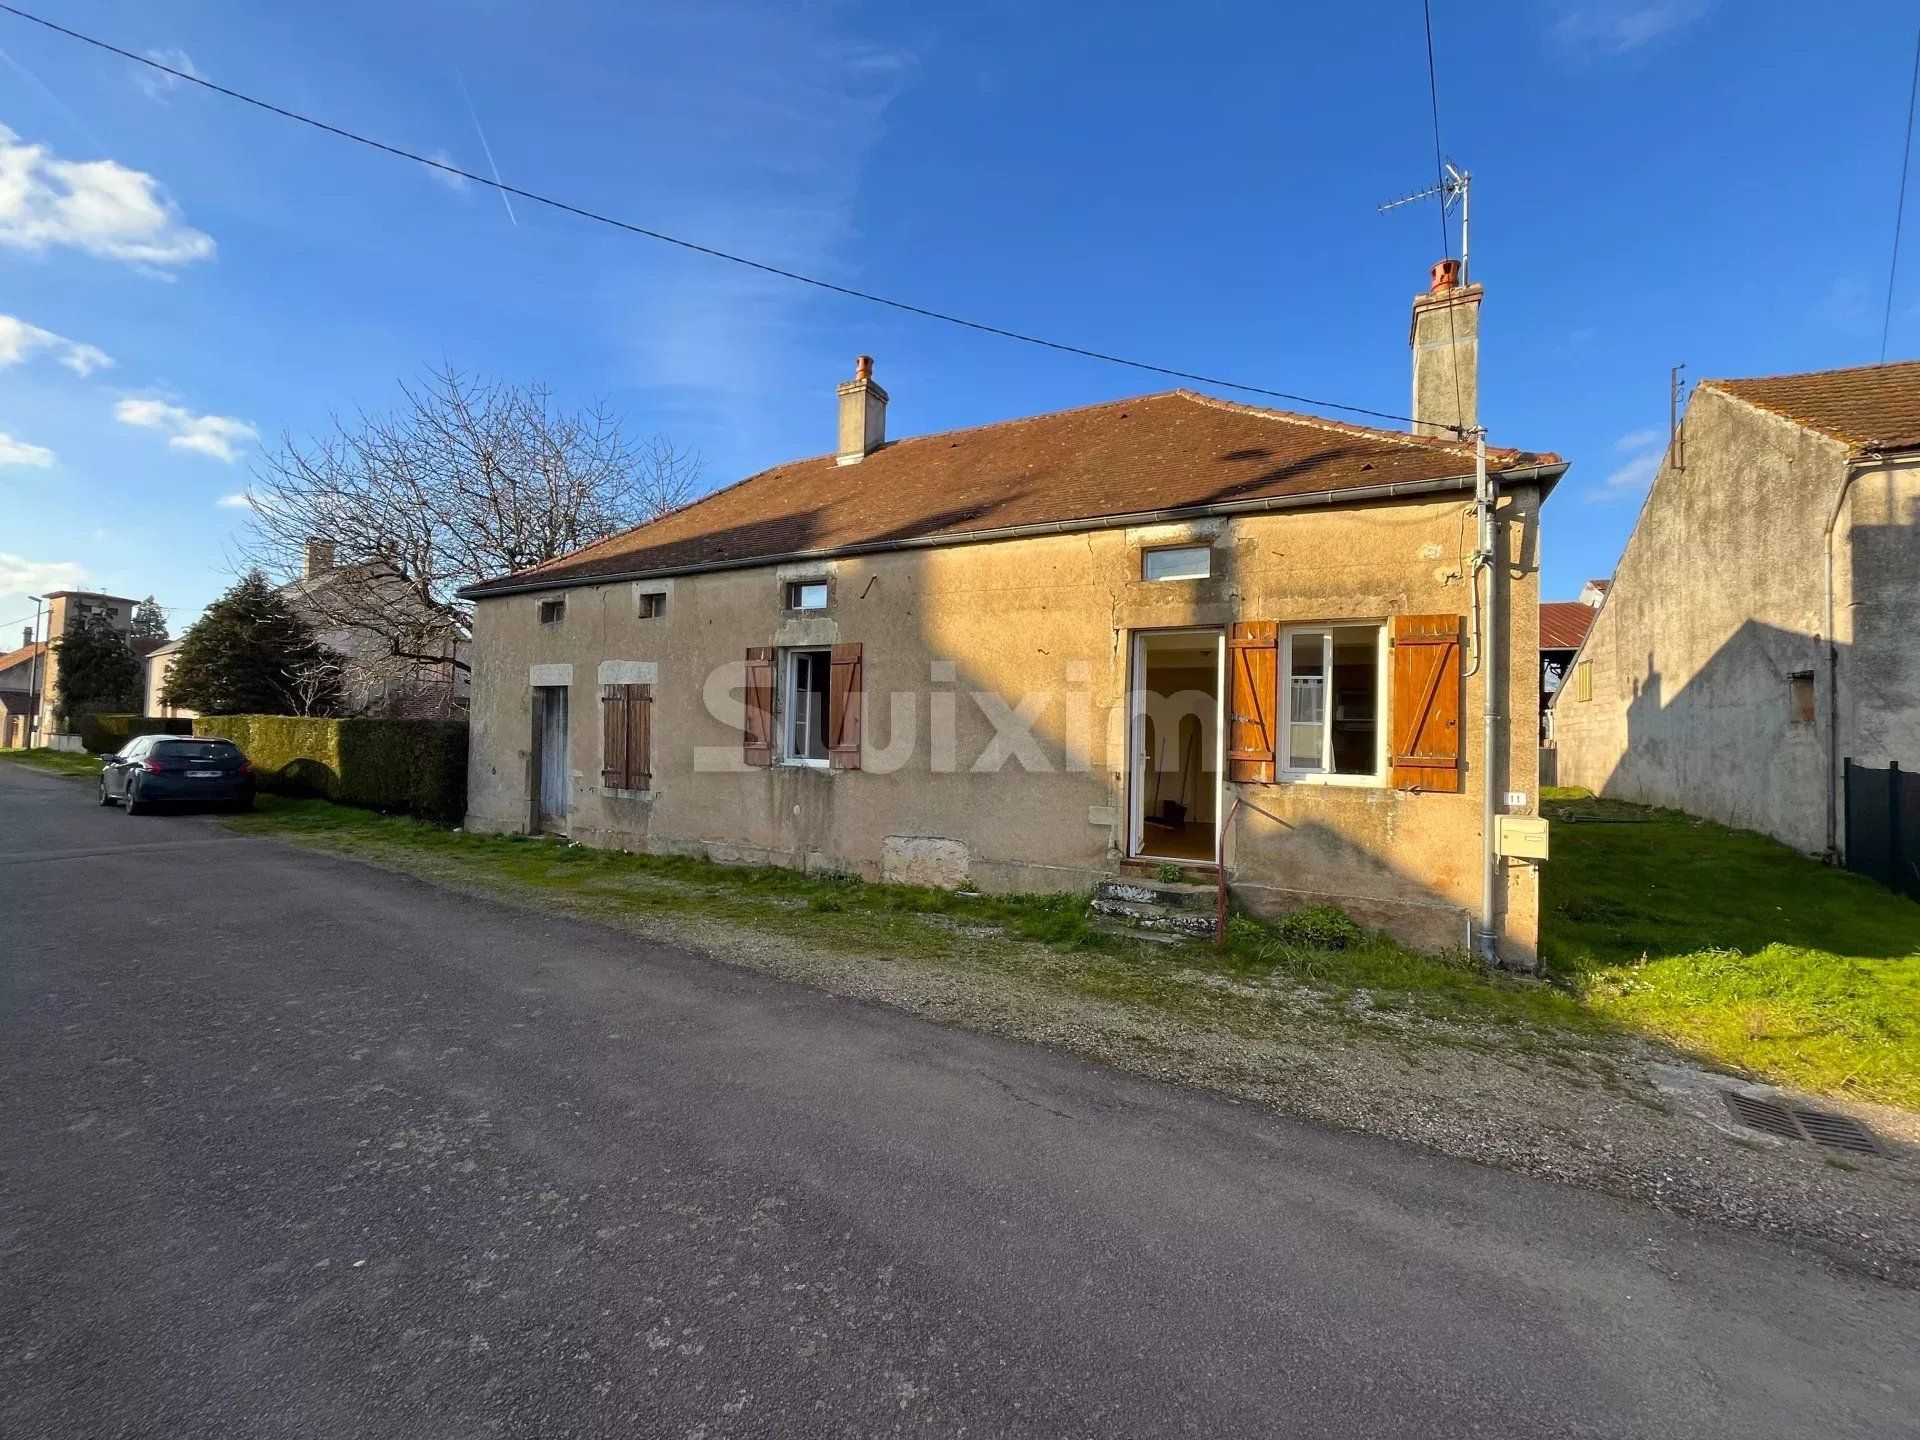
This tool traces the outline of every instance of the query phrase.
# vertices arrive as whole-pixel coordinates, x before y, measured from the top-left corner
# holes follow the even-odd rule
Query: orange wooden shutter
[[[624,788],[627,769],[627,726],[625,714],[624,686],[610,686],[603,689],[601,698],[603,754],[602,780],[604,788],[617,789]]]
[[[748,765],[771,766],[773,757],[773,718],[774,660],[772,647],[751,647],[746,651],[744,757]]]
[[[829,762],[832,769],[860,769],[864,680],[862,644],[834,644],[831,653],[828,717]]]
[[[1230,701],[1228,747],[1229,780],[1246,783],[1274,783],[1276,771],[1275,722],[1277,679],[1277,624],[1270,621],[1235,622],[1229,628]]]
[[[627,738],[625,750],[627,789],[639,791],[651,790],[650,743],[651,721],[651,688],[645,684],[626,685],[625,717]]]
[[[1457,615],[1403,615],[1392,620],[1391,711],[1391,783],[1397,788],[1453,793],[1462,791],[1462,617]]]

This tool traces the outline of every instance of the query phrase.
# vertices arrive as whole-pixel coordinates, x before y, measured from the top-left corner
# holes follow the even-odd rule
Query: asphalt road
[[[212,820],[102,811],[84,786],[0,763],[0,1433],[10,1436],[1092,1435],[1845,1437],[1920,1434],[1920,1297],[1761,1239],[1693,1227],[1627,1204],[1352,1136],[814,992],[598,928],[499,908],[357,864],[224,833]]]

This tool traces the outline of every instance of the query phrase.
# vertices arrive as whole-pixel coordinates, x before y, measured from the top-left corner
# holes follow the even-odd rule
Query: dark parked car
[[[118,753],[104,758],[100,787],[100,804],[122,803],[128,815],[142,813],[157,803],[174,801],[214,803],[240,809],[252,809],[255,796],[255,777],[250,762],[236,745],[226,739],[151,735],[135,738]]]

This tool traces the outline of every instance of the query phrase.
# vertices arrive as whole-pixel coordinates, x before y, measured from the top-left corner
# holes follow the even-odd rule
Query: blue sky
[[[1353,5],[825,4],[479,0],[279,7],[225,0],[40,0],[46,15],[265,97],[485,173],[477,117],[506,180],[798,270],[1099,349],[1399,413],[1408,403],[1407,307],[1440,245],[1431,209],[1379,217],[1375,204],[1426,182],[1433,165],[1419,4],[1392,0]],[[230,581],[234,504],[259,445],[391,398],[396,380],[440,360],[611,401],[638,434],[660,430],[704,454],[711,483],[831,445],[835,387],[860,351],[876,354],[897,437],[1164,388],[1157,379],[886,313],[499,198],[155,76],[0,15],[0,622],[12,622],[35,587],[80,583],[163,600],[179,628]],[[1829,10],[1758,0],[1435,0],[1445,145],[1475,173],[1473,268],[1484,285],[1482,411],[1496,442],[1560,450],[1575,466],[1546,512],[1544,591],[1566,597],[1616,559],[1665,434],[1667,367],[1686,360],[1692,378],[1823,368],[1876,360],[1916,18],[1910,5],[1858,2]],[[1920,354],[1920,271],[1904,266],[1889,356]]]

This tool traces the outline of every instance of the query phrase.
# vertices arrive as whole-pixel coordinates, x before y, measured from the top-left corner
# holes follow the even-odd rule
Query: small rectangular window
[[[1814,673],[1810,671],[1792,673],[1788,676],[1790,721],[1797,725],[1812,725],[1816,718],[1816,698]]]
[[[565,599],[552,599],[539,602],[538,611],[539,623],[544,626],[557,625],[563,623],[565,612]]]
[[[825,580],[815,581],[791,581],[786,586],[786,609],[793,611],[823,611],[828,607],[829,587]]]
[[[1144,550],[1142,554],[1142,574],[1145,581],[1160,581],[1202,579],[1210,577],[1210,548],[1203,545],[1195,545]]]
[[[1282,769],[1293,779],[1319,776],[1363,780],[1380,780],[1383,771],[1382,718],[1383,628],[1375,623],[1358,625],[1290,628],[1281,643]]]
[[[1582,661],[1576,666],[1574,680],[1574,699],[1579,702],[1587,702],[1592,700],[1591,661]]]
[[[664,618],[667,612],[667,595],[663,592],[642,593],[638,599],[638,617],[642,619],[651,619]]]
[[[831,651],[826,649],[785,651],[786,670],[783,698],[784,757],[789,764],[823,766],[829,763],[828,734],[828,712],[831,670]]]

